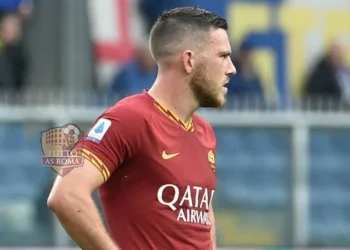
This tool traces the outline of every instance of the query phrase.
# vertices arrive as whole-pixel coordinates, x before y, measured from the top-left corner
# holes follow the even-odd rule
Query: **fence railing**
[[[100,107],[109,106],[115,104],[119,99],[134,93],[115,93],[109,90],[97,91],[84,89],[68,91],[60,88],[56,89],[51,88],[49,89],[41,88],[34,91],[29,91],[22,93],[16,93],[0,91],[0,106],[15,106],[38,107],[54,105],[93,107]],[[259,95],[246,95],[242,94],[236,95],[232,94],[227,96],[227,104],[221,109],[225,110],[256,111],[272,111],[285,110],[321,112],[342,112],[350,110],[350,101],[345,99],[325,95],[319,96],[313,96],[304,98],[298,97],[291,97],[282,103],[278,98],[266,98]]]

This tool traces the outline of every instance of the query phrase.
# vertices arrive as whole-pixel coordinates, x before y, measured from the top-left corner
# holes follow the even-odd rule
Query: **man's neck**
[[[193,114],[198,107],[197,103],[194,99],[192,92],[188,87],[188,85],[182,84],[173,78],[168,77],[164,79],[164,78],[158,76],[155,82],[151,88],[147,93],[158,102],[164,106],[170,111],[174,114],[178,116],[180,120],[186,124],[191,120]]]

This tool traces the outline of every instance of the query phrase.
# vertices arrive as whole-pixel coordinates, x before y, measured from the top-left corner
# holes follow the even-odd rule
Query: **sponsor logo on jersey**
[[[102,139],[108,130],[111,125],[111,121],[107,119],[99,119],[94,126],[90,131],[88,134],[87,139],[93,141],[97,143],[100,143]]]
[[[212,201],[215,190],[212,190],[198,186],[194,186],[188,185],[187,186],[184,192],[181,192],[180,188],[173,184],[165,184],[158,189],[157,196],[158,202],[172,210],[176,215],[176,220],[187,223],[191,223],[207,225],[211,225],[211,222],[209,218],[209,213],[208,213],[211,201]]]
[[[76,125],[72,124],[67,124],[61,127],[56,127],[43,132],[42,131],[41,138],[41,147],[44,155],[42,157],[42,165],[48,167],[52,167],[55,172],[62,176],[66,174],[75,167],[81,167],[83,164],[83,157],[78,154],[75,150],[72,150],[74,146],[78,141],[80,139],[84,137],[84,132],[77,127]]]

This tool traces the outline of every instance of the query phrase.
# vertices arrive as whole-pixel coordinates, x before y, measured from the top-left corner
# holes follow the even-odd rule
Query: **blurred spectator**
[[[27,17],[31,15],[33,7],[33,0],[0,0],[0,12],[3,13],[18,13],[24,17]]]
[[[237,103],[242,101],[246,102],[247,100],[252,103],[256,103],[262,101],[264,95],[261,83],[261,80],[254,68],[253,61],[253,49],[250,45],[243,44],[238,52],[237,57],[232,59],[235,66],[237,70],[237,74],[231,78],[229,84],[227,85],[228,93],[229,103],[232,101]]]
[[[18,12],[20,16],[23,21],[26,21],[31,18],[33,12],[34,6],[34,4],[32,0],[22,0],[22,2],[19,6]]]
[[[117,94],[121,97],[141,92],[144,89],[150,88],[156,78],[157,72],[157,67],[150,53],[149,49],[148,44],[143,44],[137,47],[136,57],[131,61],[125,65],[123,67],[117,74],[112,81],[111,86],[112,92]]]
[[[22,30],[21,27],[22,27],[18,15],[12,13],[3,15],[0,19],[0,88],[8,90],[12,90],[17,92],[20,91],[25,84],[25,77],[27,66],[27,58],[23,47],[21,43]]]
[[[310,98],[312,103],[319,103],[322,98],[323,102],[328,104],[333,103],[338,103],[342,100],[350,103],[350,70],[346,67],[345,63],[344,52],[344,46],[340,43],[333,43],[327,52],[318,62],[307,78],[305,88],[305,95],[309,100]]]

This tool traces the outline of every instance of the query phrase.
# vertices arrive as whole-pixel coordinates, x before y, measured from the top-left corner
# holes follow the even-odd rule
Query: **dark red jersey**
[[[100,187],[99,192],[110,233],[122,250],[212,250],[211,235],[211,223],[208,217],[209,206],[216,187],[215,162],[216,140],[212,129],[209,124],[195,114],[189,124],[184,124],[173,114],[157,102],[146,92],[132,96],[122,100],[99,117],[86,137],[78,145],[83,148],[83,155],[95,165],[101,172],[105,179],[105,183]]]

